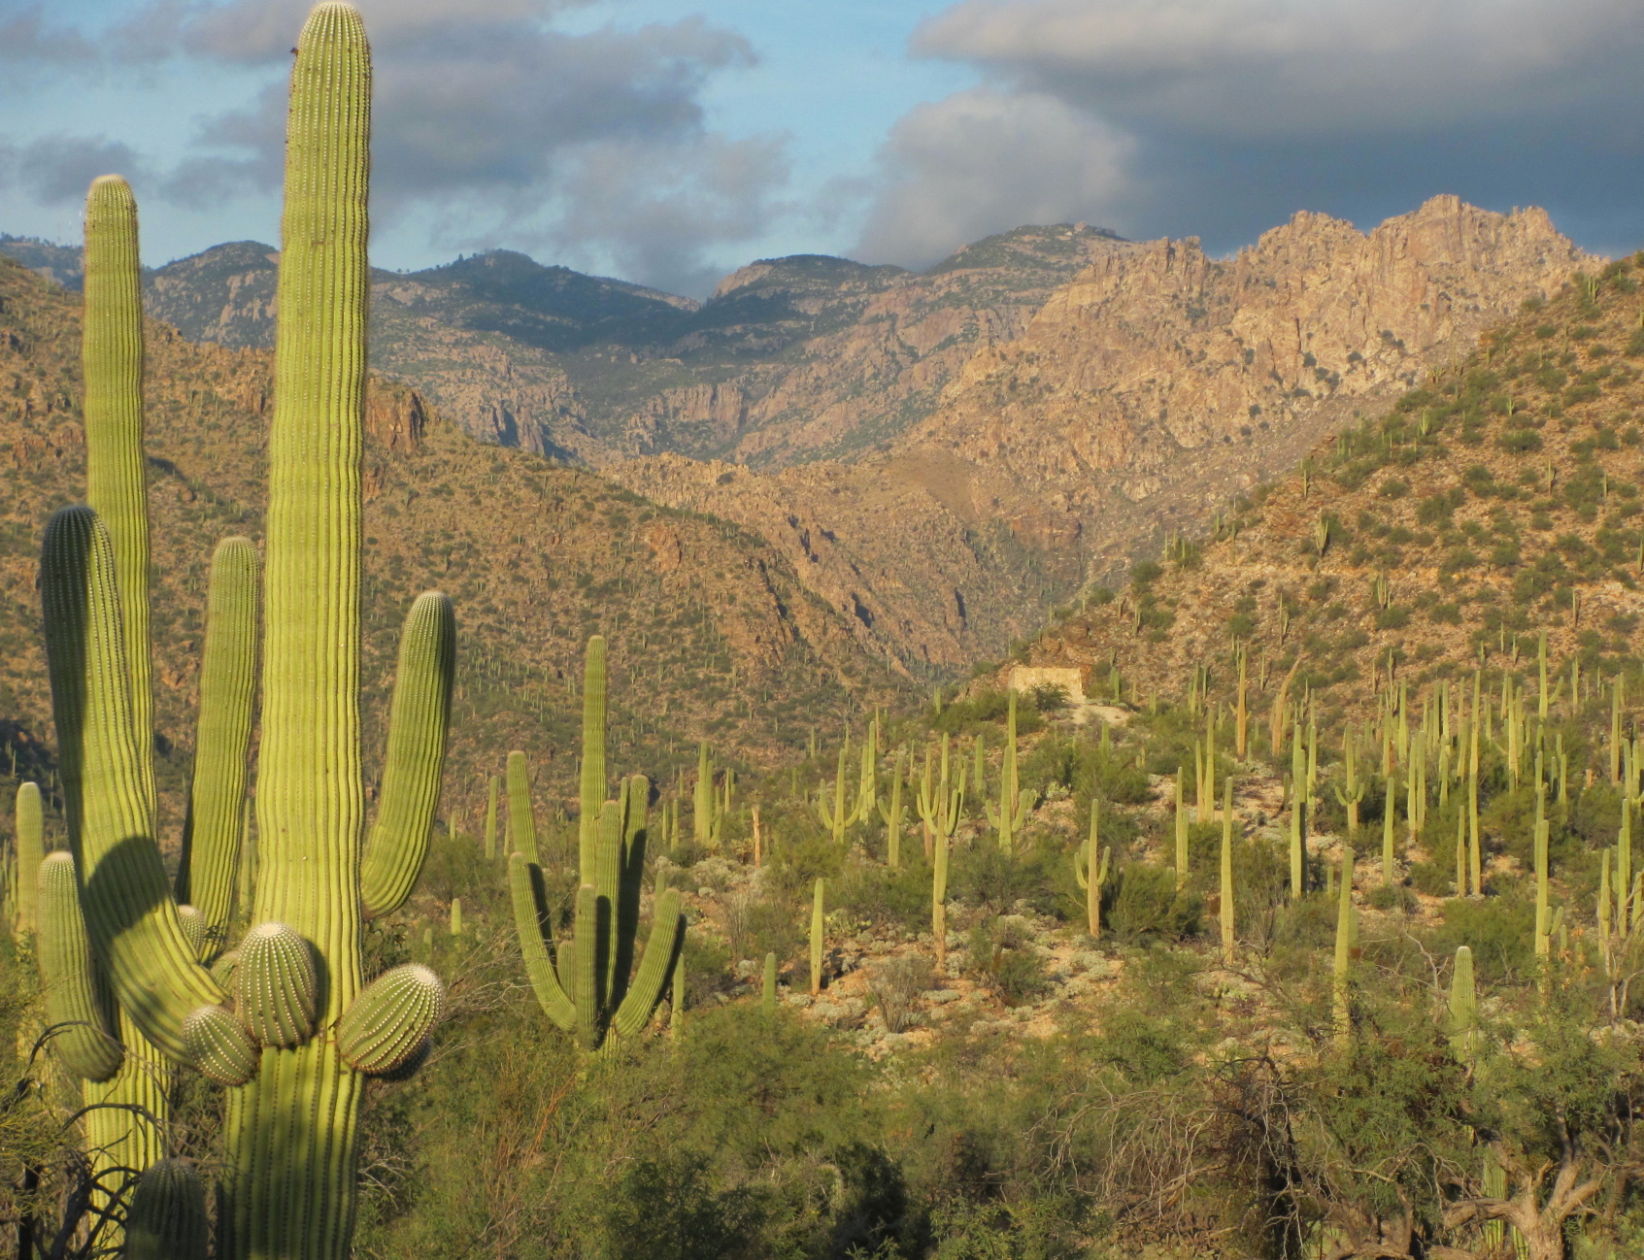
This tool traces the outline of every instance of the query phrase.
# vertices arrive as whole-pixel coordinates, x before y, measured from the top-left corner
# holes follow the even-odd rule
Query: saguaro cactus
[[[582,851],[572,941],[559,943],[555,957],[542,869],[525,854],[516,852],[509,859],[510,890],[516,930],[530,983],[543,1011],[557,1027],[576,1035],[585,1051],[599,1050],[612,1034],[629,1037],[642,1030],[662,998],[682,942],[683,924],[679,893],[671,889],[659,892],[654,901],[650,936],[637,970],[633,971],[646,846],[649,781],[637,774],[622,782],[618,800],[602,802],[597,812],[592,843]],[[596,766],[603,783],[605,759],[605,643],[596,636],[588,648],[584,694],[583,788],[591,786],[588,766]]]
[[[149,735],[135,720],[112,546],[100,522],[86,509],[65,509],[52,520],[43,550],[42,585],[65,793],[87,927],[121,1005],[147,1036],[170,1055],[227,1084],[253,1079],[228,1096],[226,1183],[219,1197],[221,1256],[339,1258],[348,1253],[354,1218],[358,1110],[363,1073],[393,1070],[415,1052],[440,1012],[440,986],[425,968],[397,968],[366,987],[361,973],[362,865],[385,874],[373,912],[386,913],[419,867],[442,765],[454,644],[451,605],[437,593],[420,597],[407,622],[379,824],[366,846],[358,714],[360,493],[367,283],[365,221],[370,65],[362,21],[349,5],[329,1],[315,8],[303,29],[293,70],[275,368],[276,406],[270,435],[262,746],[257,797],[260,845],[250,913],[254,938],[269,941],[268,984],[236,983],[237,1012],[222,985],[196,961],[153,843],[153,807],[140,750]]]
[[[1008,699],[1006,736],[1001,766],[998,805],[984,803],[990,825],[997,831],[1001,850],[1007,853],[1013,851],[1015,834],[1024,824],[1033,800],[1033,792],[1020,787],[1017,756],[1017,694],[1012,689]]]
[[[1094,797],[1091,802],[1089,825],[1086,842],[1082,849],[1075,851],[1073,864],[1077,886],[1086,893],[1087,927],[1091,938],[1099,938],[1101,933],[1101,911],[1102,891],[1110,870],[1111,849],[1100,849],[1100,804]]]

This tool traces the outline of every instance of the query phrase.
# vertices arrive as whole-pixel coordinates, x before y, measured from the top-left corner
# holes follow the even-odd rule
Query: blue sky
[[[725,272],[755,257],[818,251],[921,267],[975,238],[1025,222],[1088,221],[1137,237],[1198,234],[1214,252],[1228,252],[1305,207],[1370,225],[1445,191],[1492,208],[1545,204],[1560,227],[1591,249],[1614,254],[1644,245],[1644,7],[1631,0],[830,0],[827,4],[763,0],[360,0],[377,56],[374,260],[409,269],[495,246],[700,296]],[[0,231],[74,240],[85,183],[106,169],[126,172],[139,192],[146,260],[159,263],[229,239],[275,240],[283,80],[304,0],[0,0]]]

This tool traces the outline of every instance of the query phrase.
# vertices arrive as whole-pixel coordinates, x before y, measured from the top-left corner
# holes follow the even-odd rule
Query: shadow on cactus
[[[443,986],[425,966],[399,966],[365,984],[361,924],[402,905],[423,865],[443,768],[456,640],[451,602],[435,591],[415,599],[402,634],[378,817],[367,834],[358,699],[361,513],[370,58],[362,21],[352,6],[330,0],[315,7],[301,33],[292,74],[266,536],[263,731],[258,772],[256,876],[236,878],[244,783],[216,802],[194,796],[186,890],[207,910],[195,913],[173,900],[156,844],[147,671],[146,590],[129,555],[146,541],[140,417],[140,313],[135,304],[135,208],[122,181],[98,180],[92,198],[115,193],[123,294],[113,350],[97,341],[103,292],[87,280],[88,445],[107,439],[112,490],[88,472],[94,504],[108,503],[108,524],[85,506],[58,511],[45,532],[41,580],[68,827],[88,937],[123,1013],[167,1057],[229,1087],[223,1184],[219,1197],[219,1256],[344,1257],[351,1248],[362,1077],[396,1072],[414,1059],[443,1010]],[[94,417],[92,375],[105,357],[120,369],[110,420]],[[206,968],[225,932],[236,886],[246,891],[241,917],[252,925],[239,946]],[[173,1165],[154,1166],[148,1198],[196,1197]],[[249,546],[224,562],[244,579],[256,570]],[[227,851],[205,844],[204,828],[232,839]],[[241,649],[230,672],[250,676],[250,651]],[[202,667],[202,705],[211,683]]]

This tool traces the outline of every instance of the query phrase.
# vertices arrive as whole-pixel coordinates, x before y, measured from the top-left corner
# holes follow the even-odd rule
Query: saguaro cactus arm
[[[425,592],[415,600],[403,627],[390,720],[379,815],[368,840],[360,874],[360,896],[365,916],[373,918],[397,909],[408,897],[426,858],[429,834],[437,811],[443,772],[455,662],[455,617],[450,599],[438,592]]]
[[[256,656],[256,551],[248,538],[232,537],[221,541],[213,554],[208,581],[206,628],[202,653],[193,779],[176,898],[200,910],[210,953],[220,950],[227,934],[236,891],[239,852],[244,829],[248,759],[253,726]]]
[[[47,1026],[56,1029],[51,1044],[60,1061],[72,1075],[82,1080],[103,1081],[115,1076],[123,1059],[123,1048],[113,1034],[113,1014],[108,1005],[108,995],[100,990],[79,900],[79,889],[71,855],[57,851],[38,864],[36,878],[41,916],[38,934],[39,964],[45,986]]]
[[[509,856],[509,883],[516,930],[528,978],[539,1003],[550,1020],[564,1032],[573,1032],[576,1026],[576,1007],[562,986],[549,951],[547,933],[548,916],[541,897],[540,872],[521,854],[516,853]]]
[[[198,1007],[220,1005],[226,995],[196,959],[181,926],[153,834],[151,802],[138,758],[111,545],[102,524],[88,507],[70,507],[55,513],[48,525],[43,546],[41,584],[46,615],[47,647],[70,838],[83,888],[82,901],[93,946],[106,965],[115,996],[146,1036],[166,1053],[185,1062],[191,1057],[182,1035],[183,1021]]]

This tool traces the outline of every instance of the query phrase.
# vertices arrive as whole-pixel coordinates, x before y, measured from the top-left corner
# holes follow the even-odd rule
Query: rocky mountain
[[[1231,259],[1210,259],[1196,240],[1131,242],[1085,226],[1024,227],[971,245],[924,274],[812,255],[762,261],[732,273],[702,305],[495,252],[415,274],[376,276],[373,360],[475,436],[594,465],[633,491],[673,507],[730,519],[769,542],[828,601],[862,644],[908,668],[953,669],[1036,631],[1049,607],[1160,547],[1168,533],[1204,531],[1216,506],[1294,464],[1301,452],[1472,348],[1481,331],[1593,264],[1535,210],[1496,215],[1442,196],[1367,233],[1322,215],[1301,213]],[[162,267],[149,278],[153,310],[193,338],[245,345],[267,340],[272,296],[272,251],[241,243]]]
[[[1175,694],[1196,667],[1207,666],[1221,695],[1230,696],[1235,648],[1246,650],[1258,710],[1265,710],[1284,676],[1295,669],[1294,688],[1331,693],[1331,705],[1365,703],[1390,671],[1419,693],[1430,679],[1465,677],[1475,663],[1533,669],[1542,633],[1554,661],[1579,658],[1589,686],[1635,660],[1644,645],[1644,345],[1644,254],[1607,265],[1484,335],[1473,353],[1402,394],[1394,405],[1318,444],[1300,466],[1244,495],[1204,542],[1177,541],[1161,563],[1143,562],[1115,589],[1098,590],[1021,654],[1031,664],[1085,669],[1094,688],[1106,689],[1115,664],[1130,695]]]
[[[835,601],[896,630],[912,659],[951,664],[1002,651],[1053,604],[1070,598],[1083,582],[1122,572],[1134,558],[1157,554],[1169,534],[1204,532],[1217,506],[1294,465],[1306,449],[1472,349],[1484,329],[1557,289],[1577,267],[1594,265],[1535,210],[1496,215],[1443,196],[1366,234],[1324,215],[1301,214],[1229,260],[1209,259],[1196,241],[1104,242],[1101,257],[1051,294],[1017,336],[974,350],[928,415],[880,451],[771,471],[684,470],[677,462],[637,460],[608,469],[626,485],[666,502],[735,519],[783,549]]]
[[[547,785],[571,785],[579,718],[573,692],[587,635],[600,631],[611,641],[613,732],[624,762],[661,778],[694,759],[696,739],[706,738],[727,755],[755,761],[803,743],[811,726],[895,696],[905,686],[771,547],[733,525],[650,503],[585,470],[551,463],[527,452],[479,444],[444,420],[413,389],[378,381],[369,405],[364,606],[367,611],[365,676],[378,703],[367,715],[381,734],[398,621],[416,592],[436,585],[453,596],[459,620],[459,669],[448,796],[471,803],[511,746],[527,749]],[[263,435],[270,389],[268,353],[194,343],[163,324],[149,328],[146,379],[160,772],[173,799],[187,772],[206,564],[217,537],[261,532]],[[79,314],[73,296],[7,259],[0,259],[0,452],[8,491],[0,515],[0,736],[30,766],[46,756],[49,709],[34,582],[41,529],[51,510],[84,497],[83,438],[78,415]]]

